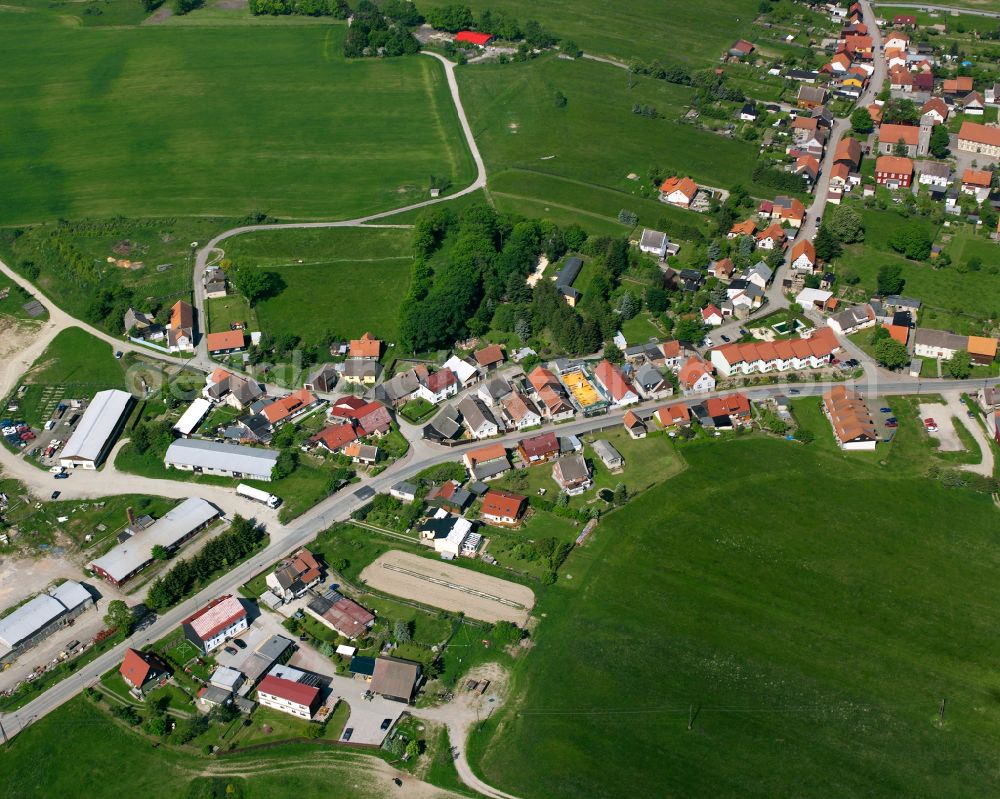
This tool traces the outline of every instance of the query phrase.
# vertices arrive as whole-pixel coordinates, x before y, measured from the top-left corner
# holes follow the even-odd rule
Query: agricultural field
[[[795,416],[817,436],[809,446],[756,437],[717,440],[683,447],[688,469],[603,519],[592,542],[572,555],[564,568],[574,579],[561,579],[541,597],[531,657],[514,665],[513,691],[521,697],[515,712],[501,712],[470,740],[469,753],[484,780],[522,797],[619,795],[624,784],[634,795],[737,796],[920,796],[959,797],[991,793],[995,775],[987,742],[997,736],[994,667],[1000,648],[987,632],[998,609],[994,591],[1000,558],[990,534],[997,513],[989,497],[925,478],[929,445],[912,423],[882,452],[845,454],[836,448],[823,416],[811,406]],[[730,502],[719,502],[719,474],[743,475]]]
[[[751,174],[756,157],[755,145],[723,137],[679,121],[692,94],[691,88],[639,76],[630,79],[626,71],[597,62],[546,57],[527,63],[476,65],[459,71],[460,82],[472,129],[489,168],[491,193],[525,215],[543,215],[537,206],[583,214],[582,225],[592,218],[604,226],[616,224],[618,212],[624,208],[639,214],[641,224],[652,226],[664,217],[668,229],[671,222],[700,226],[704,217],[658,203],[648,176],[651,167],[679,171],[706,185],[728,187],[739,182],[754,191]],[[632,112],[635,104],[654,107],[663,117],[649,118]],[[556,106],[556,91],[566,96],[565,107]],[[758,192],[769,197],[772,192],[759,186]]]
[[[0,224],[28,224],[61,218],[182,215],[237,216],[261,210],[282,218],[336,218],[389,209],[426,197],[432,175],[460,187],[471,181],[474,170],[446,84],[443,66],[427,56],[346,61],[341,54],[345,23],[299,18],[299,24],[246,24],[247,11],[194,13],[186,25],[80,27],[38,0],[0,10],[0,44],[7,56],[0,113],[19,122],[0,133],[0,165],[7,189],[0,200]]]
[[[359,337],[366,331],[391,342],[397,337],[399,306],[408,289],[412,259],[410,229],[382,228],[332,228],[259,232],[239,236],[223,243],[227,256],[239,267],[261,268],[277,274],[283,287],[275,296],[261,300],[255,308],[260,330],[274,336],[296,335],[308,346],[321,344],[327,336]]]
[[[611,56],[627,63],[637,58],[646,60],[659,59],[667,63],[682,63],[690,67],[703,68],[712,66],[735,39],[742,37],[752,38],[754,30],[753,22],[758,4],[749,0],[711,0],[695,5],[673,4],[666,6],[653,0],[638,0],[625,6],[615,6],[613,12],[599,0],[557,0],[541,4],[523,0],[471,0],[465,4],[477,15],[486,9],[511,15],[522,25],[533,18],[559,39],[570,39],[589,54]],[[443,0],[432,0],[419,5],[423,9],[448,4]]]

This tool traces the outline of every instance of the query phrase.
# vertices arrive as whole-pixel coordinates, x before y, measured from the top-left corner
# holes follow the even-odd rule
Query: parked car
[[[881,413],[891,413],[892,411],[893,410],[889,407],[882,407],[879,409]]]
[[[68,479],[69,475],[69,473],[65,471],[61,471],[61,472],[54,475],[54,479]]]
[[[234,644],[241,649],[246,649],[247,645],[242,639],[238,638],[233,640]]]
[[[55,490],[57,491],[53,491],[50,497],[53,501],[57,499],[60,495],[61,491]]]
[[[383,720],[379,728],[383,731],[387,730],[391,726],[392,720],[391,718],[387,718]]]
[[[721,337],[722,341],[728,343],[731,341],[730,337],[727,337],[729,336],[723,334]]]
[[[887,420],[884,425],[888,428],[897,428],[899,423],[895,420]]]
[[[121,359],[123,355],[123,351],[116,351],[113,356],[117,359]]]
[[[225,652],[231,655],[237,655],[238,651],[235,647],[228,645],[223,648]]]
[[[741,336],[745,336],[748,335],[748,330],[743,327],[739,327],[739,332]]]
[[[354,730],[353,728],[346,728],[343,733],[341,740],[346,741],[350,740]]]
[[[935,420],[931,417],[928,417],[923,420],[925,428],[929,432],[933,433],[938,431],[938,427]]]
[[[801,390],[793,388],[794,389],[789,389],[789,394],[793,395],[797,395],[801,393]]]

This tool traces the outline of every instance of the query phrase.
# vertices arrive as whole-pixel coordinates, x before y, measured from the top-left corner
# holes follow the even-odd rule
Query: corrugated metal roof
[[[278,452],[245,446],[190,439],[181,439],[173,442],[168,448],[165,458],[166,465],[191,466],[195,467],[230,471],[269,479],[278,456]]]
[[[96,461],[105,445],[132,401],[132,396],[128,392],[117,390],[106,390],[97,393],[94,397],[60,455],[60,460],[71,459]]]
[[[209,400],[202,398],[196,398],[185,411],[173,428],[185,436],[190,434],[199,424],[208,412],[212,404]]]
[[[91,563],[94,568],[99,568],[118,583],[152,559],[152,549],[157,545],[170,548],[191,532],[219,515],[219,510],[202,498],[191,497],[170,511],[148,528],[138,533]]]
[[[49,591],[50,595],[57,599],[67,610],[72,611],[84,604],[93,599],[90,593],[84,586],[77,582],[68,580]]]
[[[30,638],[66,613],[68,609],[61,601],[47,594],[40,594],[29,601],[0,621],[0,644],[12,649]],[[73,583],[79,589],[85,591],[78,583]]]

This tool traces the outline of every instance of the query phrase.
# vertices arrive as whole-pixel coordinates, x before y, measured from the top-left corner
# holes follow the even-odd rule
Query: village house
[[[678,402],[670,405],[659,408],[654,412],[654,416],[661,427],[666,430],[670,430],[682,426],[689,426],[691,419],[690,410],[685,402]]]
[[[171,676],[171,670],[168,664],[154,652],[143,652],[129,647],[126,652],[119,670],[123,680],[131,688],[141,694],[145,689],[153,687],[162,680]]]
[[[399,407],[413,398],[423,382],[428,377],[429,372],[426,366],[422,364],[418,365],[404,372],[399,373],[378,385],[375,390],[375,398],[394,407]]]
[[[848,335],[874,326],[877,320],[875,311],[870,304],[852,306],[827,319],[827,326],[839,335]]]
[[[738,374],[746,375],[757,373],[792,371],[819,368],[829,364],[839,345],[831,329],[821,329],[808,338],[789,339],[769,342],[730,343],[712,350],[710,355],[713,366],[723,377]]]
[[[714,371],[711,365],[696,356],[691,356],[678,371],[678,379],[684,395],[695,393],[714,391],[716,382],[712,372]]]
[[[929,115],[935,123],[940,124],[947,121],[949,114],[949,108],[942,98],[938,97],[932,97],[922,106],[921,111],[923,117]]]
[[[949,185],[951,172],[950,166],[946,162],[928,161],[924,161],[919,163],[917,167],[919,184],[945,189]]]
[[[353,463],[365,466],[373,466],[377,463],[378,457],[378,447],[374,445],[363,444],[359,441],[354,441],[347,445],[342,451],[345,456],[350,458]]]
[[[741,236],[748,236],[752,237],[756,232],[757,226],[755,220],[751,218],[739,223],[734,223],[727,234],[727,239],[735,239]]]
[[[466,396],[457,404],[456,408],[462,417],[463,424],[472,438],[477,439],[486,438],[495,435],[499,432],[499,426],[489,409],[474,396]]]
[[[710,302],[701,312],[703,323],[710,326],[720,326],[723,322],[723,316],[721,310]]]
[[[305,607],[306,613],[340,635],[352,640],[362,635],[374,625],[375,616],[372,612],[335,590],[329,589],[319,595],[314,595]]]
[[[182,301],[177,301],[171,308],[166,335],[168,349],[172,352],[180,351],[193,352],[195,339],[194,318],[194,309],[189,303]]]
[[[630,409],[623,418],[623,425],[631,438],[636,439],[646,438],[647,428],[645,422],[632,411]]]
[[[878,440],[875,424],[867,407],[860,396],[843,385],[837,385],[823,395],[824,412],[830,421],[838,444],[843,450],[874,450]]]
[[[804,239],[798,242],[793,246],[791,255],[792,259],[791,265],[796,270],[812,272],[816,265],[816,258],[815,249],[812,241]]]
[[[559,455],[560,451],[560,443],[555,433],[545,432],[522,440],[518,445],[518,452],[522,461],[527,464],[531,465],[545,462]]]
[[[705,405],[707,412],[715,423],[716,429],[725,428],[728,420],[728,426],[732,428],[751,425],[752,419],[750,402],[746,394],[736,392],[706,400]]]
[[[673,385],[671,381],[665,378],[658,368],[648,361],[637,368],[633,376],[633,382],[638,388],[642,396],[647,399],[657,399],[673,395]]]
[[[483,348],[474,352],[474,357],[479,366],[483,369],[487,371],[493,370],[502,364],[506,358],[503,349],[498,345],[494,344]]]
[[[616,406],[622,407],[639,402],[638,392],[628,379],[623,375],[620,369],[609,361],[605,359],[600,362],[594,371],[594,377],[611,398]]]
[[[689,177],[672,177],[665,180],[660,187],[659,200],[663,202],[686,208],[690,206],[698,190],[697,184]]]
[[[209,333],[206,337],[206,344],[209,354],[213,356],[223,355],[241,352],[246,348],[245,334],[242,329],[221,332]]]
[[[961,191],[976,198],[977,202],[981,202],[987,199],[989,195],[993,175],[990,171],[972,169],[970,168],[964,171],[962,179]]]
[[[507,380],[501,376],[494,376],[487,379],[481,384],[475,395],[490,408],[496,407],[513,392],[513,388]]]
[[[436,552],[444,559],[450,560],[459,557],[462,553],[462,547],[467,538],[472,534],[473,527],[472,522],[462,517],[450,514],[442,508],[420,526],[419,535],[421,542],[428,546],[432,546]]]
[[[360,339],[351,340],[349,344],[349,357],[353,359],[377,360],[381,357],[383,342],[373,337],[369,332],[365,332]]]
[[[911,182],[913,170],[913,163],[909,158],[896,156],[884,155],[876,159],[875,172],[876,183],[891,189],[909,188]]]
[[[669,239],[665,233],[644,228],[639,241],[639,248],[641,252],[653,255],[662,260],[666,258],[669,243]]]
[[[780,249],[784,247],[786,242],[786,235],[784,230],[779,223],[773,223],[764,230],[757,234],[756,241],[757,248],[770,251],[776,249]]]
[[[287,559],[278,564],[274,571],[265,576],[265,583],[274,596],[283,601],[287,602],[299,597],[320,581],[321,577],[320,565],[310,551],[303,548]]]
[[[441,368],[444,369],[450,369],[455,375],[458,381],[459,390],[470,387],[480,380],[482,373],[478,365],[474,363],[472,359],[463,359],[454,354],[445,361]],[[495,357],[496,353],[487,353],[483,357],[488,360],[492,357]],[[500,350],[501,360],[503,355],[502,350]]]
[[[432,487],[425,497],[425,501],[430,505],[461,514],[472,499],[471,493],[454,480],[449,480]]]
[[[506,449],[503,444],[492,444],[464,453],[462,460],[468,471],[471,479],[479,481],[487,481],[501,476],[511,469],[511,465],[508,459]]]
[[[1000,128],[988,126],[971,122],[963,122],[958,134],[958,150],[983,155],[993,159],[1000,159]]]
[[[198,648],[203,654],[209,654],[224,643],[247,629],[248,625],[248,615],[240,600],[233,595],[224,595],[212,601],[207,605],[181,622],[184,637]]]
[[[319,685],[315,678],[309,679],[305,672],[286,666],[275,666],[270,673],[264,676],[257,688],[257,698],[260,705],[306,720],[311,719],[319,705],[321,692]]]
[[[582,454],[568,454],[557,459],[553,464],[552,477],[562,490],[572,497],[581,494],[593,486],[589,468]]]
[[[416,392],[417,396],[433,404],[437,404],[458,393],[459,383],[458,378],[450,368],[442,368],[435,372],[429,373]]]
[[[324,428],[324,429],[309,438],[309,444],[320,447],[333,454],[338,454],[348,445],[360,438],[359,433],[352,422],[348,422]]]
[[[369,387],[374,386],[383,370],[382,364],[373,359],[363,358],[351,358],[342,363],[341,377],[347,384]]]
[[[914,336],[914,354],[920,357],[926,357],[938,359],[949,360],[960,350],[968,350],[968,337],[952,333],[947,331],[935,330],[927,328],[918,328]]]
[[[392,431],[392,418],[387,408],[380,401],[366,401],[354,396],[348,395],[337,399],[327,410],[327,415],[330,420],[340,420],[354,423],[361,435],[380,438]]]
[[[518,391],[513,391],[502,402],[504,418],[509,421],[508,428],[520,430],[540,425],[542,421],[542,416],[535,407],[533,402]]]
[[[495,489],[490,489],[483,495],[480,517],[491,524],[506,526],[512,526],[517,525],[527,509],[528,503],[527,497],[511,492]]]

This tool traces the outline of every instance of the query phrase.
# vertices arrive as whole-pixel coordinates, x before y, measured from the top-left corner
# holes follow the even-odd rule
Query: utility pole
[[[946,698],[942,698],[940,702],[939,709],[939,723],[943,723],[945,713],[946,705]]]

